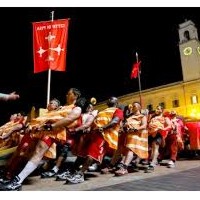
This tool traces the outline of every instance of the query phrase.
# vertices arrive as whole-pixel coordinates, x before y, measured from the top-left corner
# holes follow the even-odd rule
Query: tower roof
[[[195,26],[195,24],[190,20],[186,20],[186,21],[180,24],[179,23],[179,28],[184,28],[190,26],[190,25]]]

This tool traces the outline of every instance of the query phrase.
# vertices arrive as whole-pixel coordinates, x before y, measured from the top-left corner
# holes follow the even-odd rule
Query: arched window
[[[173,108],[178,107],[179,107],[179,100],[176,99],[172,101]]]
[[[190,40],[190,35],[188,30],[184,32],[184,37],[186,41]]]
[[[191,104],[197,104],[198,102],[198,96],[196,95],[192,95],[191,98]]]

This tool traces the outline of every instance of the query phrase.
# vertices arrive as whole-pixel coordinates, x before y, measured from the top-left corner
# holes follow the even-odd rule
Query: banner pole
[[[47,91],[47,106],[49,104],[50,100],[50,90],[51,76],[51,70],[49,67],[48,72],[48,78]],[[55,20],[54,19],[54,11],[52,11],[51,14],[51,21]]]
[[[142,108],[142,101],[141,90],[141,86],[140,73],[141,73],[140,66],[139,65],[138,76],[139,92],[139,97],[141,106]],[[139,61],[138,57],[138,53],[136,51],[136,60],[137,64]]]

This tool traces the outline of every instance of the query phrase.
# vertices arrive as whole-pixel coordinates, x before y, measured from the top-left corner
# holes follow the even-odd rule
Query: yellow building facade
[[[183,81],[181,81],[148,89],[144,90],[140,92],[136,92],[128,94],[118,97],[121,104],[129,105],[136,101],[140,101],[140,95],[143,109],[147,108],[147,109],[151,110],[155,109],[157,105],[162,105],[166,111],[176,110],[178,114],[185,117],[194,118],[200,119],[200,42],[198,38],[197,28],[196,28],[194,23],[190,20],[179,25],[179,45],[180,55],[183,77]],[[102,109],[106,108],[106,102],[102,102],[96,105],[96,109],[102,110]]]

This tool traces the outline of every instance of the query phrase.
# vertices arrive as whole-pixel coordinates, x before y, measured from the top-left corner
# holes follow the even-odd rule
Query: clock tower
[[[183,81],[185,82],[193,80],[200,79],[200,42],[198,38],[198,33],[194,23],[190,20],[188,20],[181,24],[179,24],[179,39],[180,39],[179,43],[179,47],[181,60],[183,77]]]

